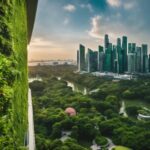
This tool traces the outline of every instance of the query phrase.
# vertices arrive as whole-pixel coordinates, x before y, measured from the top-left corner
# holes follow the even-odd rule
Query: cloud
[[[72,12],[73,12],[77,9],[76,8],[74,5],[70,4],[67,5],[63,7],[65,11]]]
[[[125,7],[123,8],[127,10],[131,9],[136,6],[136,3],[132,1],[133,2],[130,2],[124,3],[123,7]]]
[[[94,11],[92,5],[90,4],[81,4],[80,7],[84,9],[86,8],[87,9],[91,12],[93,12]]]
[[[67,18],[65,18],[63,23],[64,25],[68,25],[69,23],[69,19]]]
[[[91,37],[98,38],[102,38],[100,30],[100,26],[101,16],[98,15],[96,16],[91,19],[91,23],[92,27],[90,31],[88,31],[88,33]]]
[[[119,0],[107,0],[107,3],[112,7],[120,7],[121,5],[121,1]]]

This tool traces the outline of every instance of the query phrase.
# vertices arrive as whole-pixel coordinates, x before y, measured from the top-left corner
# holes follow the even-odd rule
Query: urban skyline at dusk
[[[150,44],[150,32],[149,25],[150,27],[149,9],[150,1],[148,0],[99,0],[83,0],[85,1],[77,0],[72,1],[68,0],[50,0],[39,0],[34,30],[33,35],[29,49],[29,60],[54,59],[76,59],[76,49],[78,48],[78,44],[82,43],[93,49],[96,49],[98,45],[103,43],[104,41],[103,37],[105,33],[109,35],[112,43],[116,43],[116,38],[125,35],[129,37],[129,41],[134,42],[140,45],[144,43]]]
[[[97,51],[93,51],[92,49],[87,49],[81,44],[80,43],[79,50],[77,50],[77,61],[78,71],[82,72],[85,71],[90,73],[91,72],[108,72],[122,74],[127,73],[131,74],[140,73],[149,73],[150,71],[150,56],[148,52],[148,45],[144,43],[140,46],[135,43],[130,43],[127,36],[122,36],[122,38],[118,38],[117,37],[115,45],[114,43],[113,45],[109,39],[109,35],[105,34],[104,40],[104,44],[103,45],[99,45]]]

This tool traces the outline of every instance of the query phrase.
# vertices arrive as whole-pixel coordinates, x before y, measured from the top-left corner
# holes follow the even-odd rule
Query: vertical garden
[[[26,0],[1,0],[0,3],[0,149],[12,150],[15,149],[22,149],[24,144],[24,140],[27,130],[27,92],[28,88],[27,79],[27,25]]]

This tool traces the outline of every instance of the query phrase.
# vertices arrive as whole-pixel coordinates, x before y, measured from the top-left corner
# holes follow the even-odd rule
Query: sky
[[[109,38],[112,43],[116,45],[116,38],[125,35],[128,37],[128,42],[136,42],[139,46],[143,43],[150,44],[150,17],[149,12],[150,0],[39,0],[34,29],[31,42],[29,46],[28,55],[29,60],[67,59],[76,59],[76,53],[80,43],[86,46],[86,48],[90,48],[94,50],[97,50],[98,45],[104,45],[104,35],[109,33]]]

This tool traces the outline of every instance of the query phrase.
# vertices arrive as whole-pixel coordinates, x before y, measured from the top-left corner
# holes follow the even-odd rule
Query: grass
[[[122,146],[116,146],[116,147],[111,150],[132,150],[130,148]]]

